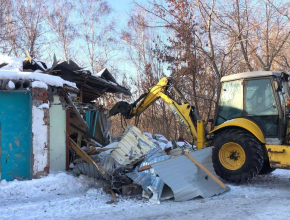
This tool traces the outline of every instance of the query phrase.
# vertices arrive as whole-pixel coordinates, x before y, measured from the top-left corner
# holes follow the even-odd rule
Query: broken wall
[[[70,113],[70,123],[71,123],[83,131],[85,131],[86,135],[90,135],[90,136],[95,138],[96,141],[100,144],[104,146],[110,143],[110,122],[107,118],[107,114],[106,116],[107,111],[103,110],[90,109],[88,108],[90,110],[80,110],[82,116],[84,120],[85,118],[87,125],[88,123],[88,128],[87,128],[82,120],[72,111]],[[71,137],[73,134],[84,133],[71,126],[70,125],[70,135]],[[87,116],[91,114],[92,113],[93,117],[91,117],[91,121],[87,119]],[[77,140],[77,144],[80,146],[81,144],[81,139]],[[88,114],[85,113],[90,113]]]
[[[49,171],[49,107],[48,98],[47,85],[46,87],[40,84],[39,85],[39,86],[43,88],[32,87],[32,172],[33,178],[38,178],[48,173]]]

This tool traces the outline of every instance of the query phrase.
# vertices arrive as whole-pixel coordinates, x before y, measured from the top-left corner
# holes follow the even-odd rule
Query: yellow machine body
[[[267,154],[268,155],[271,167],[275,168],[290,169],[290,146],[288,145],[264,145],[266,146]]]
[[[237,118],[227,121],[220,125],[215,127],[214,128],[213,130],[208,133],[214,133],[222,129],[230,127],[239,127],[244,129],[248,131],[254,135],[261,143],[265,144],[265,139],[263,133],[257,124],[253,122],[250,120],[243,118]]]
[[[254,135],[261,143],[265,144],[265,152],[268,152],[265,156],[269,158],[270,166],[274,168],[290,169],[290,146],[288,145],[270,145],[266,144],[265,139],[263,133],[257,124],[252,121],[244,118],[238,118],[227,121],[220,125],[215,127],[214,128],[213,130],[208,133],[212,134],[221,130],[221,129],[225,129],[231,127],[237,127],[242,128],[248,131]]]

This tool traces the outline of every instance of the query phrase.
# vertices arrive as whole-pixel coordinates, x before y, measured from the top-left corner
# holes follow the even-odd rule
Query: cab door
[[[257,79],[245,80],[244,95],[245,99],[244,100],[244,109],[243,116],[252,120],[258,124],[266,137],[278,137],[279,119],[279,111],[277,102],[275,97],[274,92],[270,78],[265,78],[261,79]]]

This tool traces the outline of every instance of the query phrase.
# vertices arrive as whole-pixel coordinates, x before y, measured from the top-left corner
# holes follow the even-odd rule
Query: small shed
[[[49,172],[49,169],[66,169],[66,161],[68,158],[68,143],[66,143],[67,131],[67,111],[65,97],[68,92],[78,92],[76,85],[59,77],[46,74],[39,71],[27,70],[22,59],[12,58],[0,55],[0,161],[1,159],[0,170],[1,180],[26,179],[37,178]]]
[[[107,119],[107,110],[95,104],[94,100],[107,93],[121,93],[125,95],[131,95],[130,90],[117,83],[115,79],[107,69],[103,69],[100,73],[94,74],[80,67],[73,61],[58,63],[55,57],[52,65],[33,59],[27,54],[26,60],[0,55],[0,170],[0,180],[27,179],[38,178],[52,171],[61,171],[68,170],[70,162],[74,161],[75,152],[70,146],[72,139],[80,150],[84,145],[99,147],[107,145],[110,141],[110,123]]]

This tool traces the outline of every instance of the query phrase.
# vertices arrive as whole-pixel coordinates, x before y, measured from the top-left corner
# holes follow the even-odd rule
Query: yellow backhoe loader
[[[131,104],[122,101],[117,103],[110,111],[110,116],[120,113],[127,119],[138,116],[157,100],[160,98],[166,103],[183,125],[191,137],[198,150],[202,149],[209,146],[214,146],[213,150],[212,159],[215,171],[222,178],[227,181],[237,183],[248,181],[258,174],[270,173],[276,168],[290,169],[290,104],[288,80],[289,75],[283,72],[259,71],[255,72],[246,72],[223,77],[221,80],[222,84],[218,107],[217,107],[211,131],[205,132],[204,123],[194,111],[195,108],[187,102],[179,90],[175,88],[172,78],[162,78],[156,85],[149,89],[148,93],[144,94],[135,102]]]

